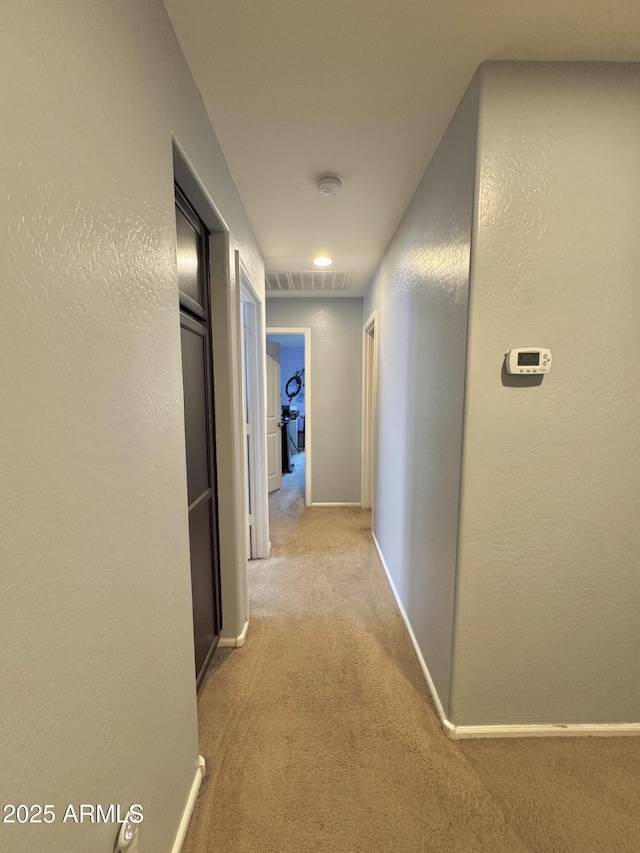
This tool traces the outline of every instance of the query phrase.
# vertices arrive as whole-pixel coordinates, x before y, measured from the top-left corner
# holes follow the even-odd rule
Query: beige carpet
[[[247,643],[242,649],[218,654],[199,698],[201,749],[209,768],[182,853],[221,853],[333,851],[340,853],[443,851],[454,853],[565,853],[637,853],[640,849],[640,739],[547,739],[451,742],[442,733],[417,661],[370,539],[368,512],[354,509],[304,508],[302,498],[303,459],[296,457],[296,469],[272,500],[272,558],[250,566],[252,617]]]

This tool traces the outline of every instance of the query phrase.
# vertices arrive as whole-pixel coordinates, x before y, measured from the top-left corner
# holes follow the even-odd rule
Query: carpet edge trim
[[[180,853],[183,845],[204,776],[206,775],[206,765],[205,760],[200,754],[198,757],[198,765],[190,791],[172,848],[170,853]]]
[[[447,719],[444,709],[436,688],[418,644],[410,622],[396,588],[377,538],[372,529],[371,534],[380,560],[401,616],[410,639],[436,708],[441,724],[446,735],[450,738],[455,738],[456,727]]]

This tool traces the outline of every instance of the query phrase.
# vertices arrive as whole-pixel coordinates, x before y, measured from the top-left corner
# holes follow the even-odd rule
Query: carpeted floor
[[[422,675],[371,540],[368,512],[346,508],[304,508],[303,497],[303,453],[271,501],[272,557],[250,565],[251,626],[245,647],[217,655],[199,699],[201,749],[208,771],[182,853],[384,853],[525,853],[637,853],[640,849],[640,738],[450,741],[443,735]]]

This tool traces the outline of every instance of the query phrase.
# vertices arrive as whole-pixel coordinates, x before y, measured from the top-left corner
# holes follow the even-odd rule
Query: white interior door
[[[267,452],[268,474],[268,491],[272,492],[280,488],[282,484],[282,451],[280,431],[282,427],[281,420],[281,382],[280,345],[267,340],[266,345],[267,401]]]
[[[269,517],[267,482],[266,439],[266,379],[263,315],[263,304],[257,295],[246,270],[241,262],[240,253],[235,250],[236,280],[241,282],[239,297],[238,316],[245,326],[239,329],[239,340],[242,344],[243,378],[243,407],[245,411],[246,464],[245,477],[247,485],[245,496],[248,520],[248,545],[252,559],[269,557]]]
[[[255,420],[255,414],[253,410],[253,402],[254,396],[251,386],[253,377],[250,368],[251,356],[250,352],[255,335],[255,306],[241,299],[241,315],[243,382],[243,413],[244,417],[245,465],[245,496],[247,523],[247,552],[250,559],[257,557],[257,539],[256,522],[254,510],[255,496],[255,460],[254,456]]]

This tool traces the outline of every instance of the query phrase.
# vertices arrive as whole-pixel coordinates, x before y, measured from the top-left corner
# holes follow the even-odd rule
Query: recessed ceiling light
[[[333,263],[332,259],[324,256],[319,256],[321,257],[316,257],[313,261],[314,264],[322,267],[331,265]]]

